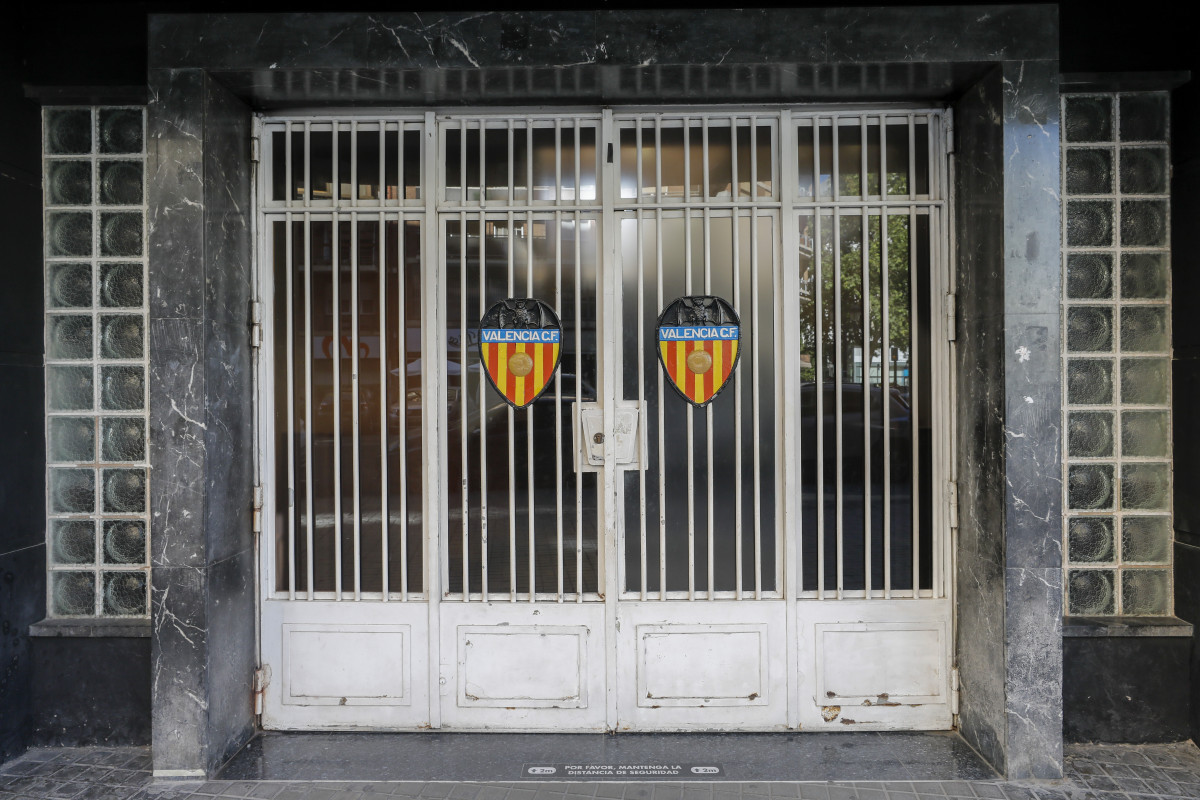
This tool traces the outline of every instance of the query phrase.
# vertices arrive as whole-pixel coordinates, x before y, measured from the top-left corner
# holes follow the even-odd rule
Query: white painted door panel
[[[618,612],[618,704],[620,729],[649,730],[766,730],[786,728],[787,675],[785,601],[729,601],[663,602],[621,602]]]
[[[281,730],[326,729],[370,729],[403,730],[428,726],[428,606],[422,603],[379,603],[295,602],[268,600],[263,603],[263,653],[279,655],[266,663],[269,679],[264,698],[263,727]]]
[[[945,599],[877,601],[803,602],[798,603],[798,637],[800,660],[800,720],[804,729],[917,730],[947,730],[952,723],[949,659],[951,606]]]
[[[460,729],[551,730],[604,730],[605,722],[604,608],[601,604],[493,603],[441,603],[441,710],[443,727]]]

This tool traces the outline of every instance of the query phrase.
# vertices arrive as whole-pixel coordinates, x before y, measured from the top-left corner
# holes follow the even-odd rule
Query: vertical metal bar
[[[378,145],[379,153],[379,160],[378,191],[377,201],[381,211],[385,204],[386,190],[385,161],[386,163],[386,145],[385,138],[386,120],[380,119],[378,123],[379,127],[379,141]],[[381,293],[380,297],[382,298],[386,296]]]
[[[562,489],[563,468],[562,447],[562,375],[555,375],[555,504],[557,576],[557,601],[561,604],[564,600],[564,515]],[[562,212],[556,208],[554,214],[555,238],[555,273],[554,306],[556,312],[561,314],[562,304]],[[527,247],[533,248],[532,223],[527,229]],[[564,343],[560,343],[560,360],[562,349]]]
[[[758,183],[757,140],[757,116],[751,115],[749,123],[750,178],[749,194],[751,203],[757,201]],[[757,238],[757,231],[752,231],[752,242]],[[755,468],[757,474],[757,464]]]
[[[312,270],[311,247],[311,223],[310,214],[306,212],[304,216],[304,304],[305,326],[304,346],[305,356],[304,364],[305,378],[304,388],[305,396],[305,469],[306,485],[305,489],[306,537],[306,566],[307,570],[306,599],[314,600],[314,535],[315,521],[314,517],[312,436],[313,424],[312,401]]]
[[[864,580],[864,597],[869,599],[871,595],[872,573],[871,548],[872,544],[871,421],[871,383],[870,296],[870,270],[869,225],[871,217],[867,208],[862,207],[862,239],[861,250],[862,290],[861,299],[863,348],[863,382],[862,386],[863,408],[864,485],[863,492]],[[863,127],[863,175],[865,181],[866,149],[865,117]],[[886,402],[886,397],[881,398]]]
[[[286,266],[285,273],[286,367],[286,406],[288,416],[285,427],[287,439],[288,544],[288,600],[295,600],[296,581],[295,570],[295,550],[296,528],[295,497],[296,478],[295,459],[294,334],[294,300],[293,277],[294,264],[293,215],[289,211],[285,216],[285,259]],[[290,122],[287,133],[290,150]],[[290,175],[290,157],[288,161]]]
[[[510,118],[507,121],[507,149],[508,205],[511,207],[515,202],[514,170],[515,150],[515,136],[514,119]]]
[[[582,143],[580,125],[580,121],[576,118],[573,123],[574,135],[574,187],[575,197],[574,201],[576,205],[581,204],[582,200],[581,171],[581,145]]]
[[[556,118],[554,131],[555,153],[555,186],[554,201],[557,206],[563,204],[562,189],[562,143],[561,118]]]
[[[738,164],[738,141],[739,119],[735,116],[730,118],[731,144],[730,158],[731,164],[731,184],[730,203],[736,203],[740,202],[740,190]],[[737,217],[735,217],[735,230],[737,227]]]
[[[468,413],[467,324],[467,250],[469,242],[466,212],[461,210],[459,214],[460,320],[459,342],[460,390],[460,435],[462,494],[461,525],[462,547],[462,602],[470,602],[469,563],[469,530],[470,518],[469,487],[470,479],[468,437],[469,423]],[[465,203],[465,135],[465,121],[460,125],[461,135],[461,192]],[[481,518],[486,525],[486,482],[480,486],[482,502]],[[481,421],[485,417],[481,395],[480,412]],[[487,438],[481,428],[481,442]]]
[[[285,158],[285,187],[286,194],[285,198],[286,206],[290,208],[293,204],[293,197],[294,191],[293,186],[292,161],[293,157],[292,146],[292,121],[287,121],[284,127],[285,138],[284,142]],[[289,260],[289,270],[293,266]],[[290,219],[289,221],[289,231],[290,229]]]
[[[823,325],[824,321],[823,292],[824,272],[821,222],[823,217],[818,207],[814,214],[814,243],[813,250],[815,265],[815,326],[816,331],[815,354],[816,361],[815,380],[816,488],[817,500],[817,590],[819,599],[825,599],[825,523],[824,471],[824,364]],[[814,118],[814,127],[819,131],[818,119]]]
[[[667,600],[666,518],[664,406],[664,371],[658,368],[655,372],[657,379],[657,425],[659,544],[659,600]],[[657,301],[656,308],[661,309],[664,303],[663,252],[663,216],[661,208],[655,208],[656,230],[656,261]],[[660,122],[656,119],[656,161],[658,165],[656,196],[661,195],[661,151]]]
[[[714,512],[713,427],[713,410],[710,402],[705,408],[706,422],[706,495],[707,529],[707,597],[711,601],[716,599],[714,551],[714,534],[715,516]],[[703,214],[703,244],[704,294],[712,294],[711,279],[711,226],[710,209],[705,207]],[[704,122],[704,164],[705,184],[707,188],[708,159],[707,120]]]
[[[831,118],[831,142],[832,146],[831,187],[832,198],[835,202],[840,199],[840,164],[839,141],[839,118],[834,114]],[[840,231],[840,222],[834,229]],[[835,267],[840,273],[840,264]],[[837,335],[840,339],[840,327]]]
[[[706,201],[710,199],[710,163],[709,140],[709,120],[707,115],[701,117],[702,147],[702,177],[703,185],[701,188],[701,197]],[[708,290],[706,287],[706,294]]]
[[[688,545],[688,601],[695,601],[695,497],[694,436],[694,407],[689,403],[686,410],[687,496]],[[684,209],[683,220],[685,295],[692,295],[692,275],[691,218],[690,210]],[[689,149],[687,145],[686,120],[684,137],[685,155],[685,194],[688,190],[686,187],[690,186],[686,155]]]
[[[510,592],[510,602],[517,602],[516,498],[515,447],[515,409],[507,406],[508,446],[507,450],[508,464],[507,476],[508,492],[509,562]],[[510,241],[506,258],[507,280],[507,297],[514,296],[514,256]],[[486,260],[485,235],[486,221],[481,213],[479,258],[481,264]]]
[[[639,207],[636,212],[637,279],[637,372],[638,410],[641,415],[645,408],[645,327],[646,323],[644,298],[645,290],[643,210]],[[645,423],[638,425],[638,470],[639,492],[638,498],[639,518],[640,598],[643,602],[647,599],[648,568],[647,559],[647,529],[645,468],[647,451]],[[639,201],[640,197],[640,119],[638,123]]]
[[[349,189],[349,199],[351,207],[356,207],[358,204],[358,199],[359,189],[358,185],[357,130],[357,121],[353,119],[350,122],[350,127],[351,171]],[[356,229],[353,235],[357,236]]]
[[[485,151],[486,121],[483,117],[478,120],[479,130],[479,150],[478,154],[479,176],[479,203],[481,208],[486,207],[486,178]],[[483,222],[481,219],[481,238],[483,234]]]
[[[406,202],[405,192],[404,155],[406,124],[401,120],[397,125],[397,150],[396,154],[397,162],[397,204],[402,207]],[[404,221],[402,217],[397,221],[402,231]],[[406,358],[407,344],[405,344],[401,354]],[[403,248],[398,249],[398,257],[402,257]],[[400,273],[403,277],[403,269],[401,264]],[[406,403],[406,399],[401,401]],[[401,242],[403,235],[401,233]]]
[[[311,197],[312,193],[311,180],[311,163],[312,159],[311,138],[311,121],[304,121],[304,184],[303,201],[306,208],[311,207]],[[308,226],[308,221],[306,218],[306,231]]]
[[[890,352],[889,241],[888,209],[885,205],[881,210],[881,323],[882,329],[881,352],[881,366],[884,377],[882,381],[883,497],[883,598],[890,598],[891,586],[891,472],[890,468],[891,450],[890,405],[892,381]],[[886,174],[881,159],[881,191],[886,189]],[[882,148],[885,125],[881,125],[881,153],[886,152]]]
[[[742,369],[734,373],[734,532],[735,554],[735,595],[738,600],[743,599],[743,499],[742,412]],[[732,218],[732,248],[733,304],[735,309],[741,309],[740,215],[734,210]],[[736,156],[734,156],[733,174],[735,191],[737,184]],[[734,120],[734,150],[736,154],[736,120]]]
[[[332,354],[333,358],[333,383],[332,390],[334,423],[333,427],[334,505],[334,547],[336,600],[342,601],[342,514],[341,447],[342,443],[341,420],[341,376],[340,371],[341,349],[340,290],[340,222],[338,214],[335,210],[332,215],[332,304],[333,326]],[[337,151],[335,135],[333,151],[335,187],[337,175],[336,162]]]
[[[397,216],[397,231],[396,254],[398,269],[398,304],[397,321],[400,333],[398,345],[398,384],[399,420],[398,443],[400,478],[400,498],[401,536],[400,540],[401,600],[408,601],[408,565],[407,542],[408,534],[407,427],[408,423],[407,398],[407,336],[409,328],[409,320],[407,311],[405,253],[404,241],[406,226],[404,212],[400,211]],[[420,225],[434,224],[430,219],[424,218]],[[422,405],[428,395],[422,392]],[[460,385],[461,397],[466,398]]]
[[[578,209],[574,214],[575,316],[575,340],[576,344],[575,363],[576,373],[575,390],[577,409],[582,402],[582,377],[583,369],[581,359],[583,346],[582,339],[582,284],[580,224],[582,220]],[[576,525],[575,529],[576,561],[576,602],[583,602],[582,550],[583,508],[583,496],[582,475],[578,473],[575,481],[576,495]],[[577,418],[576,425],[581,424]]]
[[[642,118],[640,115],[635,118],[636,132],[635,136],[636,148],[636,202],[640,203],[643,202],[644,189],[643,182],[643,147]]]
[[[861,159],[860,188],[861,199],[865,201],[867,199],[869,191],[868,186],[868,171],[869,167],[868,160],[868,128],[866,115],[860,116],[860,155]],[[863,253],[867,252],[864,247]]]
[[[361,499],[360,434],[361,430],[360,409],[359,302],[359,278],[358,225],[357,212],[351,212],[350,235],[351,261],[351,345],[352,375],[351,389],[352,411],[352,486],[354,594],[354,600],[361,600]],[[352,175],[357,171],[352,154]],[[356,193],[352,183],[352,195]]]
[[[881,201],[886,203],[888,196],[886,141],[887,117],[884,113],[879,119],[880,141],[880,191]],[[884,239],[886,242],[886,233]]]
[[[378,238],[379,246],[377,255],[379,312],[378,335],[380,346],[379,355],[380,454],[381,552],[381,589],[383,602],[389,601],[389,535],[390,527],[388,453],[387,447],[389,430],[388,419],[387,338],[388,328],[386,278],[386,220],[382,210],[379,216]],[[380,203],[383,203],[383,155],[385,151],[383,139],[384,123],[380,121]],[[399,449],[403,457],[403,439]],[[403,358],[399,364],[403,371]],[[403,334],[403,327],[398,329]]]
[[[910,416],[912,431],[912,522],[911,526],[913,599],[919,598],[920,556],[920,494],[919,490],[920,440],[918,384],[919,367],[917,339],[915,330],[910,333],[909,373],[910,377]],[[919,286],[917,279],[917,244],[916,205],[909,208],[910,222],[909,244],[910,266],[910,318],[914,318],[917,305],[915,287]],[[915,184],[914,173],[910,173],[910,192]],[[910,153],[914,141],[910,138]]]
[[[528,558],[529,578],[529,601],[534,602],[536,595],[535,580],[536,576],[535,561],[535,509],[534,486],[534,424],[532,403],[526,409],[527,479],[528,530],[529,550]],[[526,297],[533,297],[533,247],[526,247]],[[508,242],[510,259],[515,248],[513,211],[508,212]],[[528,213],[525,218],[531,231],[533,221]]]
[[[481,373],[478,383],[478,396],[480,443],[480,539],[479,556],[481,568],[480,575],[480,589],[482,601],[486,602],[489,595],[488,485],[487,418],[487,384]],[[478,312],[481,321],[488,308],[486,289],[486,269],[485,249],[482,243],[486,232],[486,217],[480,213],[479,223],[480,239],[479,284],[479,303]],[[464,231],[463,241],[465,250],[467,238]],[[465,390],[463,394],[464,400],[466,396]]]
[[[682,120],[682,132],[684,171],[683,180],[684,184],[683,189],[683,203],[688,204],[691,200],[691,190],[690,136],[690,120],[686,115]],[[685,223],[685,230],[688,230],[691,221]]]
[[[755,599],[761,599],[762,589],[761,463],[761,369],[759,355],[760,279],[758,233],[757,227],[758,211],[757,206],[751,206],[751,257],[752,281],[751,288],[752,372],[752,424],[753,446],[753,521],[755,588]],[[752,161],[752,174],[756,173],[757,163]]]
[[[908,138],[908,191],[907,193],[910,198],[915,197],[916,193],[915,138],[915,117],[911,112],[907,116]]]
[[[832,230],[834,254],[833,260],[834,320],[834,380],[836,413],[835,422],[836,483],[835,487],[836,553],[837,572],[836,587],[837,600],[843,599],[844,583],[844,491],[843,466],[845,458],[843,436],[843,413],[844,409],[842,384],[844,379],[842,363],[842,310],[841,287],[840,209],[835,207]],[[835,123],[834,132],[834,160],[837,161],[836,149],[837,139]]]

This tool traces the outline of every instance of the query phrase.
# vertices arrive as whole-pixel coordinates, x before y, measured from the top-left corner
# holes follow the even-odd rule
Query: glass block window
[[[1169,106],[1166,92],[1066,94],[1062,99],[1064,306],[1064,534],[1066,609],[1070,615],[1164,615],[1172,613],[1170,331]]]
[[[145,118],[143,107],[47,107],[43,112],[43,147],[47,484],[48,608],[52,617],[140,617],[148,615],[147,299],[146,294]]]

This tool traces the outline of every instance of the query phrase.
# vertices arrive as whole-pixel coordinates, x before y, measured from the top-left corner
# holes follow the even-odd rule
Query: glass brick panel
[[[1168,260],[1165,253],[1135,253],[1122,253],[1121,260],[1121,297],[1132,299],[1165,299],[1167,295]]]
[[[103,610],[105,614],[116,616],[138,616],[146,614],[146,573],[139,571],[104,572],[103,603]]]
[[[1126,411],[1121,414],[1121,447],[1123,456],[1138,457],[1165,457],[1169,455],[1170,442],[1169,421],[1169,413],[1165,411]]]
[[[1120,152],[1120,189],[1123,194],[1164,194],[1167,190],[1167,176],[1169,167],[1166,148],[1142,148],[1122,148]]]
[[[47,281],[47,298],[50,308],[90,308],[92,304],[92,274],[90,264],[69,262],[50,265]]]
[[[102,256],[133,257],[142,255],[143,219],[141,213],[106,213],[101,215],[101,246],[100,251]]]
[[[50,520],[51,544],[50,550],[52,562],[56,564],[82,564],[95,562],[95,523],[91,520]]]
[[[98,116],[100,152],[118,154],[142,153],[144,143],[142,113],[141,109],[101,109]]]
[[[1067,206],[1067,245],[1074,247],[1099,247],[1108,246],[1113,243],[1113,203],[1106,201],[1068,201]]]
[[[1169,346],[1167,330],[1167,310],[1165,306],[1125,306],[1121,313],[1121,347],[1124,352],[1154,352],[1167,350]]]
[[[105,461],[145,461],[146,427],[143,417],[118,417],[102,419],[102,456]]]
[[[47,384],[48,408],[52,411],[69,411],[90,410],[93,406],[93,371],[91,366],[80,367],[72,366],[48,366],[47,371]]]
[[[145,369],[139,366],[106,366],[101,368],[101,407],[105,410],[125,411],[142,409],[144,405],[145,385]]]
[[[1068,613],[1072,615],[1110,615],[1115,613],[1116,604],[1115,589],[1115,572],[1111,570],[1090,569],[1088,570],[1071,570],[1068,574]]]
[[[62,155],[85,154],[91,151],[92,147],[91,126],[92,128],[90,109],[65,109],[47,112],[45,120],[45,140],[44,145],[46,154]]]
[[[100,161],[99,166],[99,202],[104,205],[141,205],[143,197],[143,183],[142,166],[140,162],[122,161]]]
[[[1068,455],[1075,457],[1103,457],[1112,456],[1114,451],[1113,414],[1108,412],[1071,412],[1068,417]]]
[[[139,263],[105,263],[100,266],[100,304],[106,307],[139,307],[143,305],[143,266]]]
[[[95,471],[90,469],[50,469],[50,478],[51,510],[58,513],[92,513],[95,509]]]
[[[1172,534],[1170,516],[1127,516],[1123,518],[1121,540],[1122,561],[1126,562],[1155,563],[1169,563],[1171,554]]]
[[[1078,359],[1072,358],[1067,361],[1067,399],[1069,404],[1101,404],[1111,402],[1113,397],[1113,362],[1107,359]]]
[[[1166,404],[1169,398],[1170,364],[1167,358],[1122,358],[1121,363],[1121,396],[1124,403],[1153,405]]]
[[[47,357],[53,359],[91,359],[93,352],[93,324],[91,315],[75,314],[48,316]]]
[[[92,201],[92,186],[91,163],[85,160],[49,162],[45,190],[48,205],[90,205]]]
[[[1126,509],[1153,510],[1168,510],[1170,465],[1163,463],[1135,463],[1122,465],[1121,482],[1122,506]]]
[[[1113,495],[1114,469],[1113,465],[1097,464],[1070,465],[1068,475],[1068,499],[1070,508],[1080,510],[1101,510],[1113,508]]]
[[[1067,297],[1071,299],[1106,299],[1112,297],[1112,255],[1108,253],[1072,253],[1067,256]]]
[[[1127,569],[1122,571],[1122,606],[1124,613],[1132,615],[1166,615],[1171,604],[1170,576],[1168,570],[1158,569]]]
[[[1113,313],[1111,308],[1099,306],[1070,307],[1067,311],[1067,349],[1073,352],[1104,352],[1113,350]]]
[[[140,513],[146,510],[146,478],[144,469],[105,469],[103,481],[104,509],[105,513]]]
[[[1067,141],[1073,143],[1098,142],[1106,142],[1111,140],[1113,131],[1112,116],[1113,107],[1111,97],[1101,97],[1077,96],[1067,98],[1065,102],[1065,136]]]
[[[104,537],[103,544],[104,562],[110,564],[140,564],[146,561],[146,523],[142,520],[108,520],[103,523]]]
[[[1097,517],[1073,517],[1068,520],[1068,561],[1072,563],[1102,563],[1111,562],[1114,557],[1114,538],[1113,519],[1109,517]]]
[[[51,586],[52,610],[55,615],[72,616],[93,615],[95,608],[95,597],[96,577],[94,572],[71,572],[64,571],[51,573]]]
[[[92,231],[92,216],[90,212],[61,212],[48,215],[47,224],[47,244],[50,255],[62,257],[83,257],[90,256],[93,250]]]
[[[95,462],[95,419],[91,417],[55,417],[50,419],[48,457],[51,462]]]
[[[1066,154],[1066,186],[1068,193],[1073,195],[1108,194],[1113,190],[1113,155],[1110,149],[1069,149]]]
[[[1136,93],[1122,95],[1119,102],[1120,124],[1120,138],[1123,142],[1136,141],[1165,141],[1167,136],[1168,119],[1167,98],[1166,93]]]
[[[102,315],[100,319],[100,333],[101,341],[100,354],[102,358],[115,359],[137,359],[142,357],[144,344],[144,317],[140,315]]]
[[[1121,204],[1121,245],[1128,247],[1161,247],[1167,244],[1167,227],[1168,209],[1165,201],[1140,200],[1123,200]]]

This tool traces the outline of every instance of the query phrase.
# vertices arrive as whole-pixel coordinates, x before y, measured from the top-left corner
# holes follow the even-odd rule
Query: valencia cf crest
[[[670,303],[662,313],[658,323],[659,358],[672,386],[687,401],[697,407],[704,407],[727,385],[740,356],[740,319],[732,306],[723,299],[713,296],[684,296]]]
[[[509,298],[493,304],[481,320],[479,333],[480,357],[489,381],[510,406],[519,409],[528,406],[544,392],[558,367],[561,351],[562,330],[559,318],[549,304],[534,298]]]

